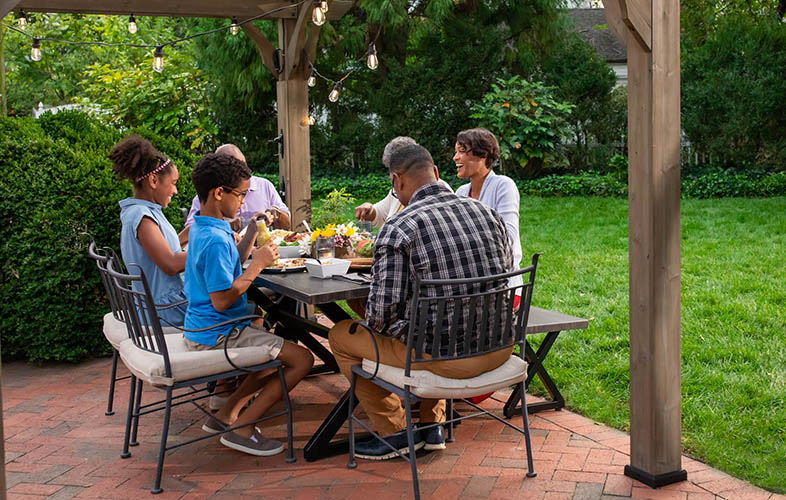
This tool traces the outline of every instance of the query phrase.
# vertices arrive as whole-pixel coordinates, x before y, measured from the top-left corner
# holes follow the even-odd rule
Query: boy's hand
[[[278,246],[273,243],[272,239],[261,247],[254,249],[252,253],[252,263],[259,266],[260,270],[270,265],[279,259],[279,255]]]

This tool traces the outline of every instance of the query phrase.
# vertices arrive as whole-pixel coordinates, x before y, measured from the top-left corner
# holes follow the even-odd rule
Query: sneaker
[[[446,448],[445,442],[444,429],[442,425],[439,425],[422,431],[425,435],[425,443],[424,448],[427,450],[441,450]]]
[[[256,428],[254,434],[249,438],[241,436],[233,432],[229,432],[225,434],[220,438],[220,442],[228,447],[238,451],[257,456],[271,456],[280,453],[284,450],[283,444],[278,441],[264,437]]]
[[[209,416],[202,426],[202,430],[209,433],[214,434],[220,433],[226,430],[227,426],[223,423],[213,416]]]
[[[409,448],[406,430],[397,433],[382,437],[386,441],[399,452],[394,451],[384,443],[378,439],[374,438],[368,441],[355,443],[355,456],[359,458],[371,460],[386,460],[397,457],[400,454],[405,455],[409,453]],[[415,450],[421,449],[424,445],[423,439],[420,431],[415,431],[414,438],[415,446]]]
[[[220,410],[225,405],[229,398],[227,395],[227,397],[216,395],[211,395],[208,401],[208,408],[215,411]]]

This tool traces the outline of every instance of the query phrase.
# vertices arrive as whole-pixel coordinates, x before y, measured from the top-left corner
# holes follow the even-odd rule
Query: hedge
[[[87,239],[79,234],[85,230],[94,235],[99,244],[118,248],[120,227],[118,201],[132,194],[131,183],[118,183],[111,170],[111,163],[106,157],[113,144],[122,137],[121,133],[80,112],[62,112],[35,120],[28,118],[0,118],[0,255],[2,262],[0,273],[1,326],[3,358],[23,358],[32,361],[55,360],[76,360],[88,355],[105,352],[109,349],[101,330],[101,318],[109,307],[95,265],[87,256]],[[178,208],[190,203],[195,191],[188,180],[195,158],[174,141],[163,139],[143,130],[134,130],[148,138],[163,152],[174,159],[184,179],[178,185],[179,192],[166,211],[171,221],[183,221]]]

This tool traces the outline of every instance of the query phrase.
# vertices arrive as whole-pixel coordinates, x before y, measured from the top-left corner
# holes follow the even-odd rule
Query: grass
[[[686,453],[732,475],[777,492],[786,492],[786,265],[786,197],[765,199],[682,200],[682,386],[683,448]],[[521,202],[521,237],[524,256],[542,251],[533,305],[592,319],[587,330],[561,334],[545,363],[572,410],[620,429],[629,430],[629,368],[627,200],[605,198],[523,198]],[[536,379],[530,390],[544,392]]]

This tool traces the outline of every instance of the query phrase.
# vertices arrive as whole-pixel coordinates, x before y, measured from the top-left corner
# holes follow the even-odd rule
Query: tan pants
[[[405,411],[398,396],[358,376],[356,383],[356,396],[370,418],[375,429],[382,435],[389,435],[400,431],[406,427]],[[351,380],[351,366],[363,363],[362,359],[376,360],[373,343],[367,330],[361,326],[353,336],[348,331],[352,321],[346,320],[335,325],[329,332],[330,346],[343,375]],[[508,360],[512,352],[512,348],[474,357],[447,361],[439,361],[413,364],[413,370],[428,370],[438,375],[451,378],[471,378],[498,367]],[[401,368],[405,368],[406,354],[406,345],[395,339],[375,335],[379,351],[380,363]],[[420,407],[420,422],[440,422],[445,420],[445,400],[422,400]]]

